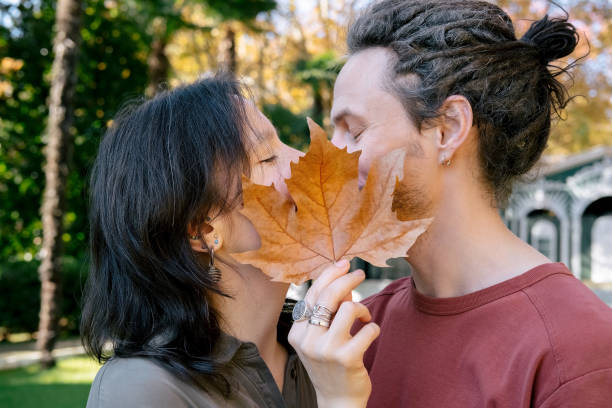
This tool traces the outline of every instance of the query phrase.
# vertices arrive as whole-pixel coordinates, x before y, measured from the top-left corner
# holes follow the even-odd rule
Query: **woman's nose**
[[[294,148],[290,147],[288,147],[289,151],[289,155],[292,162],[296,162],[299,158],[305,155],[306,154]]]
[[[300,151],[289,146],[286,146],[286,149],[283,155],[283,164],[281,170],[281,174],[283,178],[289,178],[291,175],[291,162],[296,163],[300,157],[304,156],[304,153]]]
[[[283,194],[286,198],[291,199],[285,180],[291,177],[291,162],[297,162],[300,157],[304,156],[304,153],[298,150],[288,146],[286,146],[286,150],[284,153],[281,168],[277,178],[274,182],[276,189]]]

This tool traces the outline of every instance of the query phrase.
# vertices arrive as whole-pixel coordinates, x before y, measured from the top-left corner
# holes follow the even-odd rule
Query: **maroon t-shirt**
[[[560,407],[612,407],[612,310],[578,280],[559,262],[539,266],[510,280],[464,296],[452,298],[431,298],[417,292],[410,277],[398,280],[379,293],[362,301],[372,312],[373,320],[381,326],[381,334],[365,354],[365,364],[371,377],[373,388],[368,407],[405,407],[414,408],[491,407],[502,408],[537,407],[541,408]]]

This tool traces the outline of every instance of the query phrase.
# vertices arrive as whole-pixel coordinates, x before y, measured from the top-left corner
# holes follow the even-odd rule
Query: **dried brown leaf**
[[[405,151],[395,150],[372,164],[365,187],[360,192],[358,184],[358,163],[360,152],[348,153],[346,149],[339,149],[328,140],[324,131],[315,123],[309,119],[311,143],[308,153],[291,166],[292,176],[285,181],[294,203],[287,200],[272,186],[257,185],[245,180],[243,188],[244,204],[243,212],[254,224],[261,238],[262,245],[258,250],[232,255],[240,262],[256,266],[277,281],[300,283],[317,276],[325,266],[332,262],[359,257],[376,266],[386,266],[387,259],[403,256],[417,238],[430,225],[431,219],[400,221],[392,210],[393,193],[398,179],[402,174]]]

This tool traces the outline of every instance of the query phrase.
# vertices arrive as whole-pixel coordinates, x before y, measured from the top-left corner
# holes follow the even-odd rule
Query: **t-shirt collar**
[[[533,268],[522,274],[510,279],[481,290],[472,293],[457,297],[445,298],[439,298],[431,297],[421,294],[416,288],[412,279],[410,279],[413,302],[416,308],[422,312],[435,315],[450,315],[462,313],[484,305],[519,291],[553,274],[564,274],[573,276],[563,263],[546,263]]]

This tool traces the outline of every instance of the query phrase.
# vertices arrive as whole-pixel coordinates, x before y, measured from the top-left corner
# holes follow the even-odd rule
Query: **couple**
[[[312,285],[304,300],[309,309],[319,304],[334,313],[330,328],[301,319],[291,324],[292,305],[284,300],[289,285],[272,281],[258,269],[234,262],[231,254],[258,248],[260,237],[241,212],[241,175],[247,173],[256,184],[274,184],[283,192],[290,165],[301,154],[281,143],[271,123],[244,96],[239,84],[220,77],[177,88],[120,114],[103,140],[93,171],[91,190],[91,268],[82,318],[83,341],[91,355],[114,355],[99,371],[90,392],[88,407],[188,407],[211,406],[262,407],[522,407],[612,407],[612,311],[571,275],[565,265],[554,263],[514,236],[500,218],[498,208],[508,197],[513,182],[533,168],[546,145],[552,116],[567,104],[567,92],[548,64],[573,52],[577,38],[574,27],[564,20],[542,18],[518,41],[510,18],[494,4],[469,0],[384,0],[369,7],[348,31],[349,57],[335,84],[332,117],[335,128],[332,142],[351,151],[362,150],[358,171],[363,185],[373,159],[404,146],[412,153],[395,206],[399,219],[434,217],[433,224],[408,252],[414,276],[399,280],[360,304],[349,301],[351,292],[364,278],[363,271],[348,272],[348,263],[330,265]]]

